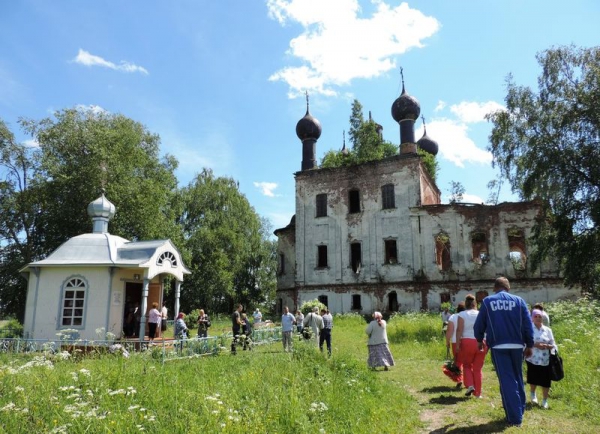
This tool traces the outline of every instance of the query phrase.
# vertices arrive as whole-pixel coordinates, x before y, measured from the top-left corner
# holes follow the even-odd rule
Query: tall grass
[[[446,350],[439,315],[408,314],[393,316],[388,323],[388,334],[396,365],[388,372],[371,372],[366,365],[367,352],[366,321],[360,315],[343,315],[334,317],[333,355],[330,359],[309,343],[294,340],[294,353],[284,353],[280,343],[261,346],[252,351],[239,351],[235,357],[226,351],[218,355],[161,362],[152,358],[152,352],[132,354],[130,358],[108,354],[93,358],[68,356],[63,353],[52,355],[0,355],[0,432],[13,433],[133,433],[140,432],[203,433],[208,432],[245,433],[365,433],[374,431],[383,433],[452,432],[497,432],[505,429],[500,422],[504,419],[496,376],[488,359],[484,368],[483,400],[468,399],[440,372]],[[548,306],[552,327],[565,363],[566,379],[552,386],[549,411],[528,406],[522,430],[526,432],[568,433],[598,432],[600,427],[600,327],[598,323],[599,303],[588,300],[575,303],[559,303]],[[222,323],[214,322],[212,330],[228,329],[226,318]]]

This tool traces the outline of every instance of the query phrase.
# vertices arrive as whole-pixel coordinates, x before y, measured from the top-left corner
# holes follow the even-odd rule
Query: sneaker
[[[532,403],[537,405],[538,403],[538,401],[537,396],[533,395],[532,397],[531,395],[531,401]]]
[[[472,395],[475,390],[473,386],[469,386],[465,394],[466,397],[467,395],[467,397]]]
[[[542,402],[542,408],[546,409],[550,408],[549,407],[547,400],[544,399]]]

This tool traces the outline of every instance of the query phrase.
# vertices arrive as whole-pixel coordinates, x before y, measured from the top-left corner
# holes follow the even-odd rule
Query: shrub
[[[313,311],[314,307],[318,307],[320,312],[321,309],[327,309],[327,306],[320,302],[316,299],[312,300],[310,300],[303,302],[300,308],[301,312],[305,315]]]
[[[23,331],[23,325],[16,319],[10,319],[4,326],[0,328],[0,337],[7,338],[18,338],[22,337]]]

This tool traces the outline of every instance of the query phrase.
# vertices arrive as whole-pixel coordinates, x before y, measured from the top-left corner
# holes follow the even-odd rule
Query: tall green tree
[[[177,208],[173,206],[177,190],[177,182],[174,173],[177,163],[173,157],[159,158],[160,137],[151,133],[142,125],[122,115],[75,109],[56,111],[54,116],[41,120],[21,119],[19,123],[23,131],[31,136],[40,146],[33,148],[15,142],[14,136],[2,121],[0,125],[0,270],[0,303],[4,313],[23,318],[27,282],[17,274],[21,267],[48,254],[69,238],[91,230],[92,225],[86,209],[88,203],[96,198],[104,187],[107,197],[117,206],[117,213],[109,226],[110,232],[132,240],[141,239],[172,238],[176,244],[181,237],[175,218]]]
[[[183,207],[184,211],[180,218],[185,240],[185,247],[191,256],[190,266],[192,274],[187,277],[181,295],[182,306],[186,311],[202,307],[211,312],[232,311],[234,303],[259,304],[272,299],[275,289],[275,277],[276,263],[274,243],[268,239],[270,230],[266,222],[260,219],[245,197],[239,190],[237,182],[231,178],[216,177],[210,169],[203,169],[187,187],[182,189]]]
[[[536,55],[541,68],[537,89],[517,85],[510,74],[507,80],[506,109],[487,116],[493,124],[490,149],[503,177],[509,181],[513,191],[526,200],[538,198],[543,200],[542,214],[533,236],[535,251],[530,256],[534,266],[550,255],[559,259],[567,284],[582,284],[585,288],[597,291],[600,278],[600,47],[586,48],[565,46],[549,49]]]

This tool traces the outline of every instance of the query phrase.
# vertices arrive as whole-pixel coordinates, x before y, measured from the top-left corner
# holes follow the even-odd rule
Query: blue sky
[[[495,177],[487,148],[490,125],[482,119],[485,112],[503,107],[506,75],[512,73],[518,84],[535,86],[540,71],[534,54],[555,45],[593,46],[599,42],[600,1],[577,0],[567,3],[552,0],[502,1],[458,0],[386,1],[350,0],[204,0],[156,1],[3,0],[0,4],[0,116],[16,134],[18,117],[41,119],[60,109],[79,106],[123,114],[142,123],[162,138],[161,152],[172,154],[179,160],[178,179],[183,187],[204,167],[212,168],[217,175],[233,177],[258,213],[272,221],[273,228],[286,226],[294,212],[294,173],[301,168],[301,144],[295,134],[295,124],[305,113],[304,91],[310,92],[310,113],[320,120],[324,131],[316,147],[319,161],[327,150],[342,148],[342,131],[347,130],[352,100],[356,97],[384,129],[384,138],[398,144],[400,130],[389,112],[401,89],[399,68],[403,66],[407,92],[419,100],[429,136],[440,143],[438,184],[446,202],[450,181],[460,181],[466,188],[465,201],[482,202],[488,198],[487,182]],[[505,187],[500,199],[516,200]],[[422,136],[422,122],[416,123],[415,137]],[[34,146],[29,137],[19,136],[20,140]]]

